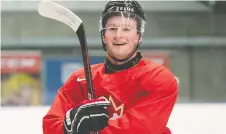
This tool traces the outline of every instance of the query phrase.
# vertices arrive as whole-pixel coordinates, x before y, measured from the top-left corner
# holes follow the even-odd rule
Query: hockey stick
[[[38,12],[41,16],[55,20],[56,20],[65,24],[71,28],[72,28],[74,32],[76,32],[80,42],[82,53],[82,55],[84,67],[86,82],[88,90],[88,97],[89,99],[93,99],[95,97],[94,94],[92,79],[92,77],[89,60],[87,44],[84,26],[82,21],[78,16],[68,9],[59,4],[46,0],[44,0],[40,2],[38,8]]]

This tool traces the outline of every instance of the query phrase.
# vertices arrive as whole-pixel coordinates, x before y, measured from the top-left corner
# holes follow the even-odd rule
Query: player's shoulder
[[[95,72],[102,70],[104,66],[104,63],[100,63],[96,64],[92,64],[91,67],[92,71]]]
[[[174,76],[174,75],[171,70],[162,64],[152,61],[148,59],[143,58],[141,61],[140,65],[137,69],[139,70],[137,72],[139,76],[147,75],[148,74],[152,76],[164,75],[167,76]]]
[[[169,69],[167,68],[162,64],[149,60],[145,58],[143,58],[141,62],[142,62],[142,64],[146,71],[153,71],[157,69],[161,69],[159,68],[164,69]]]
[[[90,65],[90,68],[93,75],[97,72],[101,71],[103,69],[104,65],[104,63],[97,63],[99,64],[94,64]],[[74,72],[79,76],[80,76],[85,74],[84,67],[80,68],[77,72]]]
[[[162,85],[168,84],[174,82],[176,82],[176,78],[172,71],[168,68],[162,64],[151,61],[147,59],[142,59],[142,65],[143,63],[142,69],[138,69],[143,71],[137,71],[138,78],[142,79],[144,81],[149,81],[146,83],[151,83],[149,82],[156,83],[162,83]]]
[[[76,70],[71,74],[70,75],[68,79],[66,81],[64,85],[70,85],[76,81],[77,81],[78,77],[82,79],[85,79],[85,74],[84,67],[82,67]],[[104,63],[97,63],[99,64],[94,64],[90,65],[92,75],[94,75],[99,72],[103,69]]]
[[[101,71],[103,69],[104,63],[97,63],[99,64],[94,64],[90,65],[90,67],[92,74],[96,74],[94,73]],[[85,74],[84,67],[79,68],[78,70],[76,70],[72,73],[72,77],[77,78],[79,76],[85,76]]]

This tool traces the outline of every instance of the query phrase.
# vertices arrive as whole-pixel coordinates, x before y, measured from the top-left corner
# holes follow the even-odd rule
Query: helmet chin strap
[[[139,37],[137,45],[129,55],[130,56],[125,57],[127,58],[121,59],[117,58],[108,52],[107,48],[106,50],[107,53],[114,61],[119,62],[125,62],[129,60],[135,53],[141,43],[141,41],[139,44],[140,37]],[[107,47],[107,46],[106,45],[106,47]]]

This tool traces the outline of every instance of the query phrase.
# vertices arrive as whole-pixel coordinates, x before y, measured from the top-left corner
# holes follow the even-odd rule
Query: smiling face
[[[135,50],[137,45],[140,41],[140,35],[137,30],[137,21],[128,17],[117,16],[113,16],[108,19],[104,29],[105,29],[103,39],[106,45],[107,52],[115,57],[119,59],[124,59],[128,57]],[[135,52],[134,56],[136,54]]]

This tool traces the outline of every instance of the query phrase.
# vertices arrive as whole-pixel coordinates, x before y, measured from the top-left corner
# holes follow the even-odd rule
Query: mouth
[[[113,43],[113,45],[118,46],[122,46],[128,44],[124,42],[115,42],[117,43]]]

